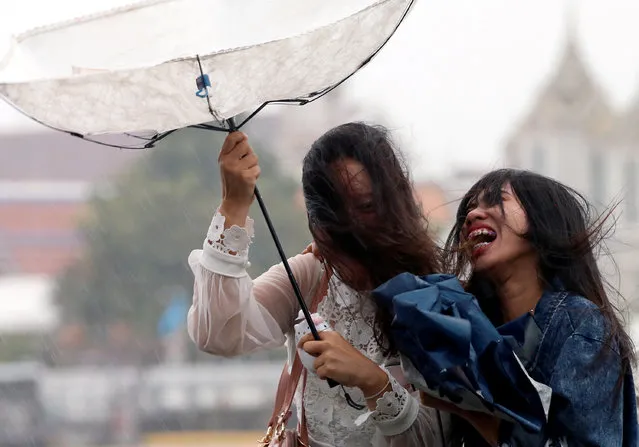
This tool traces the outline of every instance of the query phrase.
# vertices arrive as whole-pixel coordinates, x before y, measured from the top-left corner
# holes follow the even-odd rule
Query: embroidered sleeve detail
[[[372,414],[372,418],[376,421],[386,421],[394,419],[399,415],[404,407],[409,396],[407,391],[402,387],[391,377],[391,381],[390,381],[392,388],[381,396],[377,401],[376,409]]]
[[[204,245],[212,248],[216,251],[232,256],[236,256],[244,258],[248,257],[248,250],[254,236],[254,221],[248,216],[245,227],[241,227],[234,225],[229,228],[225,229],[225,216],[219,213],[219,208],[215,214],[209,227]]]
[[[384,436],[396,436],[403,433],[411,427],[418,415],[420,406],[416,398],[410,394],[408,390],[401,385],[390,373],[391,389],[382,395],[377,401],[376,408],[371,415],[372,419]]]

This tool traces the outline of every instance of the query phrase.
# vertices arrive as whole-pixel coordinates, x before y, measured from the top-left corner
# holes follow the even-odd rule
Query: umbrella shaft
[[[320,340],[320,336],[314,323],[308,308],[299,288],[298,283],[295,278],[274,226],[270,218],[268,211],[257,186],[256,185],[254,192],[256,198],[278,252],[296,296],[298,302],[308,325],[315,340]],[[230,131],[235,131],[237,128],[234,118],[229,118],[227,122]],[[328,377],[327,382],[331,388],[340,384]]]
[[[319,334],[314,324],[310,313],[298,285],[283,249],[267,210],[258,188],[256,185],[254,193],[263,215],[275,244],[280,257],[292,286],[305,318],[315,339],[319,340]]]
[[[273,225],[258,188],[256,185],[254,193],[266,222],[275,244],[288,276],[290,282],[293,288],[302,311],[315,340],[320,340],[320,337],[298,285],[283,249],[278,236]],[[327,378],[327,382],[331,388],[332,388],[340,384],[333,379]]]
[[[302,295],[287,258],[282,246],[267,209],[257,186],[256,185],[254,192],[256,198],[269,230],[276,246],[279,255],[281,259],[299,304],[313,336],[316,340],[320,340],[319,334],[313,321],[309,310]],[[236,130],[237,126],[234,118],[228,118],[227,123],[230,131]]]

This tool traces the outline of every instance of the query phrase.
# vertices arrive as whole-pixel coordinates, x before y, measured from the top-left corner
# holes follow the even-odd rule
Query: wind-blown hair
[[[632,340],[625,331],[614,304],[609,299],[596,259],[601,244],[612,228],[607,222],[613,211],[598,215],[586,198],[574,190],[552,179],[529,171],[510,169],[502,169],[488,173],[471,188],[460,203],[456,216],[456,222],[446,242],[446,264],[449,271],[462,276],[470,271],[470,260],[467,251],[460,246],[461,230],[469,210],[481,195],[488,206],[500,205],[503,212],[502,187],[508,183],[524,209],[528,222],[528,233],[521,236],[530,242],[539,257],[538,275],[543,286],[550,286],[558,281],[568,290],[586,298],[598,306],[606,322],[610,343],[618,346],[622,362],[621,377],[630,369],[635,357]],[[476,295],[483,310],[495,324],[502,324],[502,318],[499,302],[490,283],[479,274],[471,274],[466,289]]]
[[[604,282],[596,261],[596,256],[603,240],[613,228],[605,223],[612,213],[597,214],[585,197],[574,190],[554,180],[529,171],[510,169],[501,169],[486,174],[466,194],[458,207],[455,224],[447,239],[444,261],[447,270],[468,279],[466,289],[475,295],[484,313],[497,325],[504,323],[499,301],[493,285],[479,273],[473,275],[468,251],[463,247],[460,236],[467,215],[481,195],[487,206],[499,205],[503,211],[502,188],[508,183],[523,208],[528,219],[528,232],[520,236],[529,241],[538,255],[537,275],[542,285],[552,287],[557,281],[570,291],[581,295],[598,306],[605,321],[608,334],[607,343],[618,347],[621,366],[612,404],[618,403],[625,374],[630,371],[635,358],[632,340],[625,331],[614,306],[605,292]],[[479,441],[480,437],[467,421],[457,416],[452,416],[453,436],[450,445],[459,446]],[[603,355],[611,351],[601,350]]]
[[[355,290],[366,293],[400,273],[409,272],[418,275],[429,274],[440,270],[440,253],[436,244],[428,233],[427,222],[417,201],[406,167],[392,145],[387,131],[382,127],[356,123],[348,123],[334,128],[315,141],[304,159],[302,181],[310,231],[322,257],[337,276]],[[372,181],[372,191],[370,196],[355,195],[344,182],[344,176],[340,169],[340,163],[348,160],[359,161]],[[391,318],[378,308],[374,330],[376,340],[388,352],[395,351],[387,338]]]

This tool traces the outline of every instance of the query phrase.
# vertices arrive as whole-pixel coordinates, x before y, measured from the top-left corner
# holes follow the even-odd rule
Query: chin
[[[489,259],[487,260],[485,256],[481,256],[476,260],[472,263],[474,273],[486,273],[495,268],[496,264]]]

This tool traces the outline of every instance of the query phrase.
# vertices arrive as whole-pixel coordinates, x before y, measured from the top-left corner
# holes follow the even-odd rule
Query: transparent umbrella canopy
[[[240,128],[267,105],[273,103],[303,105],[319,98],[338,86],[364,66],[384,47],[411,9],[416,0],[334,0],[310,1],[288,0],[151,0],[129,3],[113,0],[94,4],[107,5],[112,9],[95,12],[83,4],[83,11],[59,23],[29,30],[13,38],[9,50],[0,60],[0,96],[21,112],[43,125],[97,143],[129,148],[147,148],[174,131],[187,127],[229,132]],[[318,335],[257,187],[255,194],[303,312],[316,339]],[[109,143],[103,137],[109,135],[125,136],[130,145]],[[240,123],[234,120],[240,113],[246,116]]]

